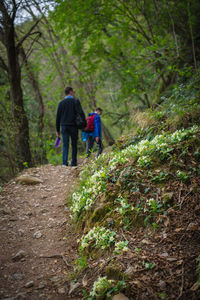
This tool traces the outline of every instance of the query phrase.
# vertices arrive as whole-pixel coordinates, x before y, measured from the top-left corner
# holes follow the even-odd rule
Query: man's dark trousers
[[[94,145],[94,143],[96,140],[94,137],[89,135],[88,138],[88,140],[86,142],[86,149],[87,157],[89,157],[92,151],[92,149]],[[103,145],[101,140],[100,138],[98,142],[96,142],[97,144],[98,149],[97,156],[97,157],[102,153],[103,149]]]
[[[61,131],[63,142],[63,165],[68,165],[68,161],[69,143],[69,138],[71,137],[72,155],[71,166],[76,166],[77,164],[77,148],[78,134],[78,130],[77,128],[72,126],[62,125],[61,127]]]

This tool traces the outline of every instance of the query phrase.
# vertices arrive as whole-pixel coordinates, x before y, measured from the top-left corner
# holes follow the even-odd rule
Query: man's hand
[[[57,132],[57,136],[60,137],[60,132]]]
[[[95,138],[95,139],[97,143],[99,142],[100,138],[98,137]]]

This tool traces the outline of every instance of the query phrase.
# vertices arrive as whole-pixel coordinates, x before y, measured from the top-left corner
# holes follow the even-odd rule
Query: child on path
[[[82,131],[82,140],[85,141],[86,141],[86,151],[87,157],[89,157],[92,151],[94,144],[95,141],[96,143],[98,148],[97,157],[101,154],[103,150],[102,137],[101,120],[100,115],[102,114],[103,110],[99,107],[97,108],[96,108],[94,113],[90,113],[88,116],[94,116],[94,130],[91,132]]]

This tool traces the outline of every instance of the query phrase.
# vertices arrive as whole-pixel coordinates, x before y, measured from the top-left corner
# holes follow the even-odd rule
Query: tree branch
[[[145,31],[145,30],[142,26],[141,24],[137,19],[128,5],[123,0],[119,0],[119,1],[121,4],[125,9],[125,11],[122,10],[119,6],[115,5],[114,6],[124,14],[136,25],[138,29],[136,29],[140,32],[150,45],[152,45],[152,41],[151,40]]]
[[[30,46],[29,44],[29,49],[27,50],[26,57],[28,58],[30,55],[32,51],[32,47],[35,42],[37,42],[37,41],[40,37],[41,36],[41,32],[35,32],[30,35],[30,36],[35,34],[39,34],[33,39],[32,40]],[[23,59],[22,64],[23,66],[24,61]],[[20,48],[22,48],[21,46]]]
[[[18,7],[15,0],[12,0],[13,4],[12,16],[11,17],[12,22],[14,22],[16,15],[17,10],[20,4],[19,3]],[[20,2],[21,4],[21,1]]]
[[[151,25],[149,19],[147,15],[147,11],[146,4],[147,6],[146,0],[144,0],[144,7],[143,9],[139,7],[138,3],[136,1],[136,5],[139,10],[143,15],[145,19],[150,33],[153,40],[154,42],[154,36],[152,23]]]
[[[24,36],[18,43],[16,46],[17,50],[18,50],[26,39],[32,34],[35,34],[30,32],[34,31],[33,30],[37,25],[40,21],[42,19],[38,19],[36,22]]]
[[[173,34],[175,42],[176,47],[177,57],[181,56],[179,54],[179,50],[177,38],[175,30],[175,26],[174,21],[169,10],[168,9],[168,13],[172,24]]]
[[[0,1],[0,11],[1,11],[3,16],[3,20],[6,19],[10,18],[9,17],[8,12],[3,2],[4,1]],[[3,23],[3,21],[0,22]]]
[[[113,123],[112,121],[112,126],[117,125],[121,119],[123,119],[125,117],[130,116],[130,114],[129,112],[122,114],[119,115],[119,113],[117,118]]]

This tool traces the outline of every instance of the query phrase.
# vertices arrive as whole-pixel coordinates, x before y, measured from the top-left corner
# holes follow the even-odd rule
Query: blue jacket
[[[89,113],[88,116],[94,115],[95,114],[94,121],[94,131],[90,133],[89,133],[82,131],[82,140],[85,141],[88,139],[88,136],[91,136],[95,138],[98,137],[101,139],[102,138],[101,121],[100,117],[97,113]]]

